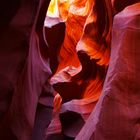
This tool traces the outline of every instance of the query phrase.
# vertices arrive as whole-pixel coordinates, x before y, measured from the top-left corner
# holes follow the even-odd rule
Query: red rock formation
[[[139,129],[139,65],[139,61],[140,31],[140,23],[139,19],[140,13],[140,3],[135,4],[138,0],[63,0],[52,0],[49,7],[49,1],[41,0],[14,0],[10,7],[5,0],[0,6],[1,11],[0,16],[1,20],[0,25],[0,43],[2,47],[0,49],[0,63],[1,67],[0,72],[0,139],[5,140],[57,140],[61,139],[92,140],[136,140],[140,138]]]
[[[3,7],[1,14],[6,14],[7,12],[7,17],[2,16],[3,23],[0,28],[1,30],[0,37],[1,35],[0,45],[1,43],[1,68],[0,72],[3,77],[4,78],[0,78],[1,83],[0,88],[1,94],[0,92],[1,101],[0,99],[1,106],[0,139],[3,140],[31,140],[32,134],[34,140],[39,137],[41,140],[45,132],[44,131],[44,127],[46,127],[50,121],[51,117],[53,102],[53,90],[48,82],[48,78],[51,73],[48,61],[48,56],[43,55],[44,50],[46,52],[48,51],[44,49],[44,43],[42,40],[42,29],[44,24],[44,20],[49,2],[42,0],[38,2],[36,1],[20,0],[22,1],[14,1],[14,3],[8,10],[7,5],[9,8],[9,4],[5,2],[1,2],[5,9]],[[42,116],[42,111],[45,111],[44,116]],[[42,119],[44,120],[44,124],[41,123]],[[45,116],[47,111],[47,117]],[[37,130],[43,131],[41,132]]]
[[[139,57],[139,51],[138,49],[140,45],[140,34],[139,30],[140,26],[140,17],[139,19],[140,11],[140,2],[131,6],[129,6],[115,16],[114,19],[112,34],[112,39],[110,63],[105,82],[101,96],[95,108],[91,114],[85,125],[80,132],[76,138],[76,140],[90,140],[88,139],[95,140],[125,140],[123,139],[130,140],[136,140],[140,138],[139,131],[139,121],[140,115],[138,110],[139,106],[139,91],[140,93],[139,84],[140,84],[139,77],[139,66],[138,64],[140,60]]]
[[[81,128],[83,124],[86,120],[88,116],[93,109],[100,95],[102,89],[103,83],[105,76],[107,67],[109,62],[110,50],[110,35],[111,31],[112,19],[111,7],[111,3],[106,3],[106,1],[102,1],[98,2],[88,0],[90,1],[73,1],[71,4],[70,2],[67,10],[67,14],[65,16],[61,16],[63,11],[63,7],[61,4],[61,10],[60,15],[55,13],[58,11],[53,11],[54,15],[48,13],[45,23],[46,27],[52,27],[60,22],[65,22],[66,27],[64,40],[60,49],[58,53],[59,61],[58,67],[56,71],[49,81],[53,84],[56,91],[61,95],[62,99],[62,105],[60,111],[61,121],[62,125],[62,129],[65,135],[67,135],[71,137],[75,137]],[[79,117],[74,121],[69,124],[63,120],[67,119],[71,120],[72,116],[68,115],[64,112],[72,112],[78,115],[79,113]],[[55,117],[50,126],[50,130],[48,127],[48,132],[51,133],[55,132],[55,129],[58,124],[57,122],[55,126],[54,120],[56,120]],[[75,124],[78,122],[78,118],[83,121],[82,124]],[[47,33],[46,38],[50,35]],[[47,24],[47,21],[50,22],[50,24]],[[54,6],[52,2],[52,7]],[[73,131],[73,126],[75,128]],[[54,3],[56,5],[58,4]],[[59,12],[59,6],[58,9]]]

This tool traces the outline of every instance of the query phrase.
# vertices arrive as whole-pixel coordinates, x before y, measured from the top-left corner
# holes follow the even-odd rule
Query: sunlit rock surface
[[[140,112],[138,111],[140,106],[140,100],[139,95],[140,91],[139,84],[140,86],[139,64],[140,60],[139,58],[140,50],[139,52],[140,40],[139,42],[140,36],[140,3],[133,5],[126,8],[121,12],[114,17],[112,33],[111,54],[109,67],[104,85],[101,96],[95,108],[91,114],[85,125],[82,130],[77,136],[76,140],[81,140],[79,139],[86,140],[88,139],[93,140],[124,140],[122,139],[131,140],[136,140],[140,138],[139,131],[139,124]]]
[[[140,116],[139,109],[139,61],[140,31],[140,3],[135,4],[138,0],[56,0],[14,0],[9,3],[3,1],[0,6],[0,63],[1,67],[0,72],[0,140],[94,140],[137,140],[140,138],[139,121]]]
[[[56,129],[59,125],[58,133],[60,133],[62,130],[65,136],[66,135],[74,138],[82,127],[99,98],[102,88],[105,77],[110,55],[110,44],[112,19],[112,15],[110,7],[111,7],[111,3],[104,1],[99,2],[90,0],[86,1],[52,1],[48,10],[44,24],[46,28],[52,28],[60,23],[64,22],[65,26],[65,33],[64,40],[57,54],[58,58],[58,66],[55,71],[54,75],[50,78],[50,82],[54,88],[60,95],[62,99],[62,104],[60,107],[60,111],[55,114],[60,114],[61,123],[58,124],[58,119],[56,122],[56,116],[52,121],[47,131],[47,135],[51,134],[56,133]],[[52,9],[57,6],[59,8]],[[50,34],[46,34],[46,40],[48,35]],[[69,120],[71,123],[65,122]],[[48,44],[49,47],[54,47]]]

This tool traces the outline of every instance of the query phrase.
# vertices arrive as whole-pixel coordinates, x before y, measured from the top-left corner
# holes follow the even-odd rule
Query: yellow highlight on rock
[[[58,4],[58,0],[51,0],[51,1],[48,8],[47,15],[47,16],[52,17],[59,17]]]

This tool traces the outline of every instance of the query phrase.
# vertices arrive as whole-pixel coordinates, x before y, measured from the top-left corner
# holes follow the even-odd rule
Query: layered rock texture
[[[92,140],[124,140],[122,139],[131,140],[138,140],[140,135],[139,130],[139,120],[140,116],[139,107],[139,95],[140,91],[139,84],[140,86],[139,75],[139,51],[138,49],[140,45],[140,29],[139,31],[140,25],[140,2],[124,9],[123,11],[114,16],[112,34],[111,53],[109,66],[101,96],[95,108],[91,114],[82,130],[77,137],[76,140],[82,139],[83,140],[91,139]]]
[[[0,10],[0,45],[0,63],[1,67],[0,72],[0,139],[3,140],[91,140],[136,140],[140,139],[140,110],[140,100],[139,96],[140,88],[139,60],[140,32],[140,1],[138,0],[83,0],[28,0],[15,0],[9,5],[7,1],[1,3]]]

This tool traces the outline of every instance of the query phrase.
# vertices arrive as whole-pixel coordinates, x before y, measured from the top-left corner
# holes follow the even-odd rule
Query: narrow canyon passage
[[[140,37],[140,0],[45,0],[14,0],[12,1],[2,1],[0,7],[0,101],[0,140],[93,140],[136,140],[140,139],[140,113],[139,109],[140,93],[139,55]]]

